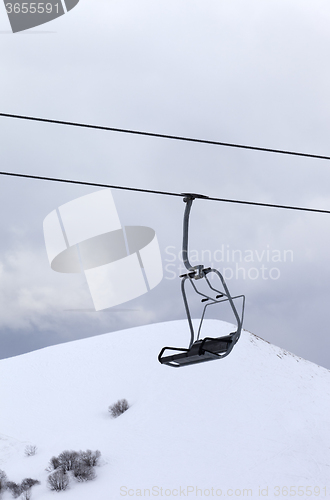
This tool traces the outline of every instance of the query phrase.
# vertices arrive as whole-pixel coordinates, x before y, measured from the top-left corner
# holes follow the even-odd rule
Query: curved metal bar
[[[186,204],[184,215],[183,226],[183,246],[182,253],[183,261],[185,266],[188,271],[192,271],[194,267],[190,264],[188,256],[188,238],[189,218],[190,212],[194,197],[192,196],[187,195],[187,197],[183,200]]]
[[[232,297],[233,300],[237,298],[243,298],[242,305],[241,321],[242,325],[243,325],[245,309],[245,295],[240,295],[238,296]]]
[[[187,299],[185,289],[185,283],[188,278],[190,279],[188,276],[184,276],[181,282],[181,289],[184,303],[187,317],[191,335],[191,339],[190,341],[189,348],[191,347],[194,341],[194,331],[191,316]]]
[[[243,295],[240,295],[232,297],[232,300],[239,299],[237,298],[241,298],[243,299],[242,304],[242,310],[240,318],[241,319],[241,323],[243,324],[245,308],[245,295],[241,294]],[[212,303],[207,303],[205,307],[215,304],[227,301],[229,300],[227,297],[226,299],[218,300],[216,300]]]
[[[243,295],[232,297],[231,296],[225,282],[223,276],[221,281],[224,286],[223,287],[225,291],[223,292],[213,287],[205,274],[203,274],[211,290],[217,293],[224,295],[226,298],[219,300],[199,291],[196,286],[193,279],[188,275],[184,276],[181,283],[181,288],[191,336],[189,347],[190,349],[195,340],[195,334],[185,289],[185,283],[188,278],[196,293],[201,296],[210,300],[211,302],[205,304],[199,324],[196,340],[199,340],[201,330],[207,307],[222,302],[229,301],[237,322],[237,330],[233,336],[234,338],[233,346],[235,344],[240,336],[243,320],[245,301],[245,296]],[[243,297],[242,313],[241,317],[239,316],[233,300],[240,297]],[[214,271],[219,277],[222,276],[218,271],[213,269],[208,272]]]
[[[193,342],[194,342],[195,335],[192,323],[187,300],[184,288],[183,287],[182,292],[183,296],[189,323],[191,333],[192,337],[192,341],[190,344],[189,348],[191,347]],[[184,279],[190,278],[189,279],[189,280],[195,292],[203,297],[208,299],[212,301],[212,303],[216,303],[215,299],[199,291],[196,287],[193,280],[190,276],[186,276]],[[201,327],[207,306],[211,304],[206,304],[204,307],[202,317],[199,324],[197,340],[198,340]]]
[[[237,321],[239,334],[238,337],[239,338],[240,333],[242,326],[242,322],[239,316],[227,286],[224,279],[222,275],[219,271],[215,269],[211,269],[210,273],[211,272],[215,272],[218,276],[220,279],[222,284],[225,291],[226,296],[227,296]],[[209,285],[212,290],[217,291],[216,289],[212,287],[207,277],[205,277]]]
[[[198,332],[197,339],[195,340],[199,340],[200,333],[203,320],[206,312],[206,308],[215,304],[218,304],[229,300],[230,299],[226,298],[221,300],[216,300],[212,299],[212,302],[206,304],[204,307],[200,324]],[[241,322],[243,325],[243,320],[245,305],[245,296],[243,295],[232,297],[233,301],[234,300],[238,298],[243,298],[242,311],[241,318]]]

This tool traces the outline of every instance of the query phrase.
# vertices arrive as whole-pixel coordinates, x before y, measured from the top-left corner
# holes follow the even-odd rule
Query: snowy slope
[[[5,470],[10,480],[19,481],[26,477],[38,478],[42,484],[33,488],[32,499],[47,499],[58,497],[69,500],[113,499],[143,497],[188,497],[225,496],[261,498],[260,487],[267,498],[282,498],[283,488],[301,486],[299,498],[311,498],[307,486],[320,487],[320,498],[330,494],[330,375],[329,371],[282,350],[245,331],[230,356],[222,360],[176,369],[160,365],[157,360],[158,351],[165,345],[185,346],[189,338],[187,322],[177,321],[141,327],[59,345],[0,361],[0,469]],[[79,450],[88,448],[101,451],[103,462],[97,469],[97,480],[83,484],[72,482],[69,491],[58,493],[50,492],[46,485],[47,474],[45,470],[51,457],[67,449]],[[209,319],[205,324],[204,335],[215,336],[231,333],[232,325]],[[130,409],[117,419],[110,419],[107,406],[125,397],[131,405]],[[24,451],[26,444],[36,445],[39,450],[34,457],[25,457]],[[7,491],[2,500],[11,498]]]

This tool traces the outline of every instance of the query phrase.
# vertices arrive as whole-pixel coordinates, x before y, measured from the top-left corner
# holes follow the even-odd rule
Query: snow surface
[[[320,488],[320,498],[330,494],[330,428],[329,421],[330,399],[330,371],[280,349],[245,331],[229,357],[222,360],[177,369],[160,365],[157,359],[158,352],[165,345],[185,347],[189,339],[188,325],[183,320],[135,328],[54,346],[0,361],[0,469],[5,471],[9,479],[17,482],[28,476],[40,480],[42,484],[32,488],[32,499],[55,499],[80,500],[134,498],[204,498],[208,497],[257,498],[284,498],[283,491],[275,488],[301,488],[299,498],[311,498],[307,486]],[[99,449],[103,455],[101,465],[96,468],[97,479],[83,484],[72,481],[68,491],[58,493],[49,491],[46,484],[48,460],[62,451],[71,450]],[[226,335],[232,331],[232,325],[216,320],[206,320],[204,336]],[[117,419],[111,419],[107,406],[125,397],[132,407]],[[38,447],[36,456],[25,457],[24,450],[29,443]],[[2,500],[13,498],[6,491]]]

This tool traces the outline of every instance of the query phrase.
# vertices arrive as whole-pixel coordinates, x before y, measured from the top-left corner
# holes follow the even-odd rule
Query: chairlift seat
[[[215,338],[207,337],[201,340],[195,341],[189,349],[169,347],[164,347],[159,354],[158,359],[161,364],[165,364],[174,367],[179,367],[218,359],[231,348],[234,338],[234,334],[232,334],[227,336]],[[163,355],[166,350],[181,351],[175,354],[164,356]]]
[[[181,290],[189,326],[190,332],[190,342],[188,348],[164,347],[158,355],[159,363],[174,367],[178,367],[190,365],[223,358],[230,354],[234,346],[240,337],[243,319],[245,299],[244,295],[240,295],[232,297],[225,282],[224,278],[218,270],[210,267],[204,268],[203,263],[192,267],[188,257],[188,238],[189,216],[192,204],[195,198],[205,198],[205,196],[192,193],[185,193],[183,200],[186,204],[184,215],[183,230],[182,256],[185,267],[188,272],[180,276],[181,280]],[[237,330],[226,336],[213,338],[209,337],[200,340],[200,333],[206,310],[210,306],[226,302],[228,301],[237,323]],[[198,329],[197,338],[194,330],[185,288],[187,281],[191,285],[194,291],[202,298],[200,302],[205,303]],[[194,282],[200,280],[206,282],[210,291],[207,293],[199,291]],[[243,298],[241,318],[238,313],[234,303],[234,299]],[[215,274],[220,280],[220,290],[211,284],[209,278]],[[173,351],[170,355],[165,351]]]

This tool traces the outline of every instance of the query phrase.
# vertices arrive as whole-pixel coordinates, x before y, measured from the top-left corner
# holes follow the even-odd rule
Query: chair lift
[[[229,355],[240,336],[242,327],[245,303],[245,296],[243,295],[232,297],[223,277],[218,270],[210,268],[206,268],[202,265],[192,266],[189,261],[188,254],[188,236],[189,216],[192,204],[195,198],[208,198],[207,196],[190,193],[184,193],[185,198],[183,200],[186,204],[184,215],[183,230],[183,251],[182,249],[183,261],[189,273],[179,276],[182,278],[181,285],[181,289],[191,335],[189,347],[185,348],[164,347],[160,352],[158,356],[159,363],[174,367],[180,367],[213,360],[221,359]],[[211,305],[217,304],[228,301],[236,320],[237,327],[235,331],[226,336],[213,338],[210,337],[200,338],[201,329],[207,307]],[[185,285],[188,280],[197,294],[202,296],[201,303],[208,302],[204,307],[198,329],[196,340],[185,289]],[[204,279],[210,289],[210,295],[200,292],[195,285],[196,280]],[[219,278],[222,285],[221,291],[213,287],[210,282],[209,277],[211,273],[215,273]],[[238,298],[242,298],[242,310],[240,317],[233,301]],[[175,351],[175,354],[171,354],[165,353],[167,351]],[[215,297],[210,296],[214,291]]]

